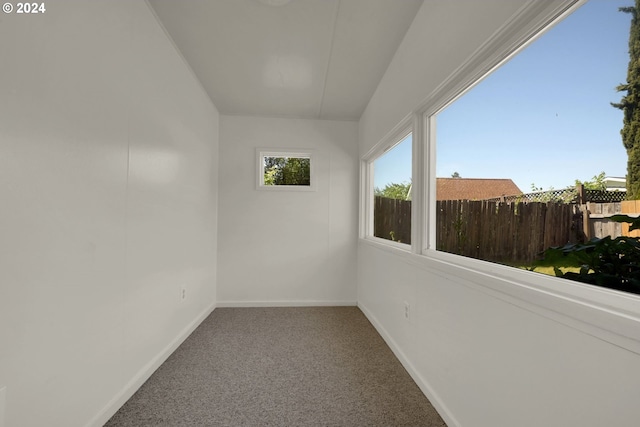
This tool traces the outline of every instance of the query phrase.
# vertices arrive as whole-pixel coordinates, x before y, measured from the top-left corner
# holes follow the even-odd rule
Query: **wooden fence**
[[[588,202],[582,209],[586,208],[588,215],[587,229],[585,238],[589,239],[593,237],[602,238],[606,236],[610,236],[614,238],[622,235],[623,224],[612,221],[608,218],[612,215],[622,213],[622,202],[614,203],[596,203]]]
[[[545,248],[577,241],[582,227],[582,217],[576,205],[555,203],[508,203],[485,201],[456,200],[458,201],[437,201],[436,230],[436,249],[443,251],[495,262],[531,264]],[[374,236],[409,244],[411,240],[411,202],[380,197],[375,197],[374,208]]]
[[[640,212],[640,200],[632,200],[613,203],[588,203],[580,207],[588,212],[588,223],[585,232],[587,239],[594,237],[601,238],[608,236],[615,238],[621,236],[640,237],[640,230],[629,231],[629,224],[616,222],[609,220],[610,216],[617,214],[624,214],[632,216],[637,216]]]
[[[621,213],[633,216],[637,215],[640,211],[640,200],[621,201]],[[629,231],[629,223],[622,223],[622,235],[626,236],[635,237],[640,237],[640,230]]]
[[[546,249],[553,246],[561,246],[571,242],[581,242],[593,237],[629,235],[640,238],[640,231],[628,232],[628,224],[622,224],[608,220],[611,215],[621,213],[636,215],[640,212],[640,201],[627,201],[611,203],[588,203],[584,205],[549,202],[510,203],[495,201],[452,200],[448,201],[438,201],[436,207],[436,249],[443,251],[494,262],[523,265],[530,265]],[[374,210],[374,236],[409,244],[411,240],[411,201],[375,197]]]
[[[400,200],[376,196],[374,199],[374,236],[389,240],[410,244],[411,242],[411,201]]]
[[[529,265],[548,247],[564,245],[569,242],[576,242],[581,238],[582,216],[576,204],[571,204],[534,202],[530,203],[507,203],[483,201],[456,200],[437,202],[436,229],[436,249],[489,261],[512,264]]]

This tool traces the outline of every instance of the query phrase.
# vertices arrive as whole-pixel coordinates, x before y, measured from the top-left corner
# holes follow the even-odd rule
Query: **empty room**
[[[633,0],[47,0],[30,4],[5,0],[0,15],[0,427],[195,426],[581,426],[637,426],[640,419],[640,299],[633,280],[587,283],[599,270],[582,264],[538,266],[559,246],[587,253],[586,246],[619,211],[595,211],[595,206],[625,203],[623,189],[606,189],[606,182],[625,183],[627,153],[619,135],[628,104],[611,107],[625,95],[631,24],[636,20]],[[636,242],[633,226],[624,224],[601,241]],[[599,81],[607,92],[596,118],[585,117]],[[580,136],[568,128],[577,112],[583,115]],[[472,193],[445,198],[444,184]],[[574,80],[583,85],[570,95],[562,91]],[[620,199],[585,201],[595,193]],[[542,114],[527,110],[533,105],[548,105]],[[601,148],[611,133],[611,148]],[[614,82],[603,77],[611,68]]]

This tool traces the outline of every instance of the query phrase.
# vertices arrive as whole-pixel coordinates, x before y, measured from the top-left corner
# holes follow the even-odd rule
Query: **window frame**
[[[372,225],[373,203],[365,197],[361,200],[361,242],[388,251],[408,263],[431,273],[445,281],[455,278],[457,283],[514,305],[631,351],[640,354],[640,296],[550,276],[436,250],[435,246],[436,188],[436,115],[463,95],[495,70],[584,4],[588,0],[565,0],[553,5],[531,2],[477,51],[389,133],[362,158],[361,179],[363,196],[373,195],[370,162],[399,130],[409,122],[413,123],[413,153],[412,242],[411,250],[398,251],[384,239],[376,238],[367,232]]]
[[[317,191],[317,180],[315,162],[315,150],[305,149],[267,148],[256,148],[256,189],[267,191]],[[310,185],[264,185],[264,157],[304,158],[308,158],[310,162]]]
[[[361,160],[362,181],[361,192],[363,196],[361,213],[365,216],[361,224],[361,237],[368,240],[384,245],[406,251],[411,251],[415,244],[413,240],[415,234],[413,220],[415,217],[415,208],[414,208],[416,188],[415,183],[415,173],[416,159],[415,155],[416,145],[414,117],[411,115],[402,120],[399,124],[373,147]],[[396,242],[378,237],[374,235],[374,162],[401,143],[410,133],[412,136],[412,222],[411,227],[412,243],[410,244]]]

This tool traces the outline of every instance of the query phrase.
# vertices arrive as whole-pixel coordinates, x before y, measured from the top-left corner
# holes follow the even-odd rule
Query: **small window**
[[[373,158],[371,162],[373,214],[372,228],[371,232],[373,236],[398,243],[411,245],[411,232],[412,154],[412,133],[403,133],[378,156]]]
[[[303,152],[280,150],[276,151],[266,150],[258,150],[258,154],[257,158],[258,164],[258,189],[273,190],[295,190],[306,191],[315,189],[315,179],[313,173],[312,157],[312,152],[308,151]]]

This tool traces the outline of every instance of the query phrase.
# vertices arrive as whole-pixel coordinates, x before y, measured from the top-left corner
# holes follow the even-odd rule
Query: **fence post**
[[[583,208],[583,230],[585,237],[586,241],[588,241],[593,237],[591,231],[591,225],[590,212],[587,204],[581,205]]]
[[[591,235],[590,213],[588,207],[586,193],[585,189],[583,184],[577,184],[576,186],[577,198],[576,202],[581,210],[583,219],[582,223],[583,227],[583,232],[586,241],[590,240],[592,236]]]
[[[576,187],[577,197],[577,201],[576,203],[580,205],[586,205],[587,201],[586,192],[583,184],[577,184]]]

